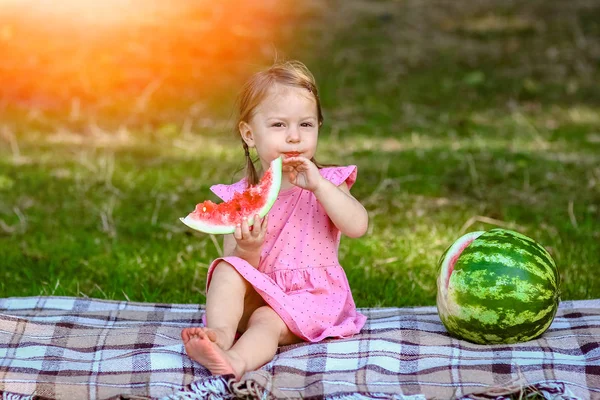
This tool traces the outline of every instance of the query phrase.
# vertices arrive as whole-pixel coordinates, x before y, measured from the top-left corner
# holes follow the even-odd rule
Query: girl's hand
[[[290,157],[283,159],[283,165],[282,170],[284,173],[288,173],[288,176],[290,183],[313,192],[317,189],[324,178],[320,174],[318,169],[315,164],[305,157],[297,156],[299,157]]]
[[[233,235],[237,243],[238,250],[247,253],[260,252],[260,250],[264,241],[267,229],[267,218],[266,214],[262,221],[257,213],[254,217],[254,223],[252,227],[248,227],[248,222],[246,218],[239,224],[236,227]]]

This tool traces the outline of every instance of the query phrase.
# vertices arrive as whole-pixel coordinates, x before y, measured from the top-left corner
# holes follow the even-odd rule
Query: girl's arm
[[[341,232],[347,236],[354,238],[360,237],[367,231],[368,225],[368,215],[365,209],[350,193],[348,186],[344,181],[339,187],[323,177],[314,163],[305,157],[298,156],[296,157],[288,157],[283,160],[283,165],[282,170],[287,176],[289,180],[292,184],[311,191],[324,208],[332,221]]]
[[[233,235],[234,234],[226,234],[225,236],[224,234],[223,247],[223,255],[224,257],[231,256],[233,255],[236,245],[236,241]]]
[[[357,201],[351,194],[345,181],[339,187],[322,177],[317,187],[313,192],[317,199],[325,209],[330,218],[337,228],[345,235],[352,238],[356,238],[365,234],[368,228],[368,214],[366,210],[359,201]]]
[[[260,248],[252,250],[247,250],[238,247],[235,239],[232,233],[224,236],[224,240],[223,245],[224,249],[223,254],[224,257],[231,256],[235,256],[243,259],[256,268],[259,264],[261,252]]]

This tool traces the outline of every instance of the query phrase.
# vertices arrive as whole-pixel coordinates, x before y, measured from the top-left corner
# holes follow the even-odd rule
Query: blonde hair
[[[251,119],[256,108],[267,97],[269,89],[275,84],[279,84],[307,89],[314,97],[316,101],[318,121],[318,126],[321,127],[323,122],[323,118],[321,106],[315,79],[313,75],[303,63],[292,59],[291,61],[277,62],[269,68],[253,75],[243,86],[237,101],[238,115],[235,127],[236,134],[239,134],[238,129],[241,122],[247,122]],[[250,156],[248,145],[242,140],[242,145],[245,153],[246,161],[245,173],[248,186],[259,183],[259,176],[255,168],[254,163]],[[313,158],[310,160],[319,168],[326,166],[319,163]]]

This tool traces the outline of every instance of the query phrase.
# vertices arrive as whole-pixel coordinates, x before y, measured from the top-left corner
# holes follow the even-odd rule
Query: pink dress
[[[295,186],[280,193],[268,215],[268,228],[257,269],[239,257],[225,257],[217,259],[210,265],[207,278],[208,289],[214,268],[221,259],[228,262],[246,279],[282,319],[293,333],[307,341],[317,342],[329,337],[348,337],[358,333],[365,323],[366,317],[357,311],[345,273],[338,260],[338,250],[341,233],[330,219],[312,192]],[[324,168],[319,170],[323,177],[338,186],[345,181],[350,188],[356,180],[357,168],[353,166]],[[217,196],[226,201],[230,200],[234,192],[244,191],[246,187],[246,178],[231,185],[216,184],[210,188]]]

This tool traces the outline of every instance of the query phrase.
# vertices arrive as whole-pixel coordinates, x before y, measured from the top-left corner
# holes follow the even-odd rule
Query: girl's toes
[[[212,342],[216,342],[217,340],[217,333],[215,331],[211,330],[206,330],[205,332],[207,336]]]
[[[184,328],[181,332],[181,337],[185,344],[186,343],[188,342],[190,338],[190,334],[189,332],[191,328]]]
[[[199,336],[199,334],[203,334],[201,335],[204,336],[203,332],[201,328],[197,328],[193,327],[195,328],[184,328],[181,332],[181,336],[183,341],[186,343],[193,337],[195,336]]]

